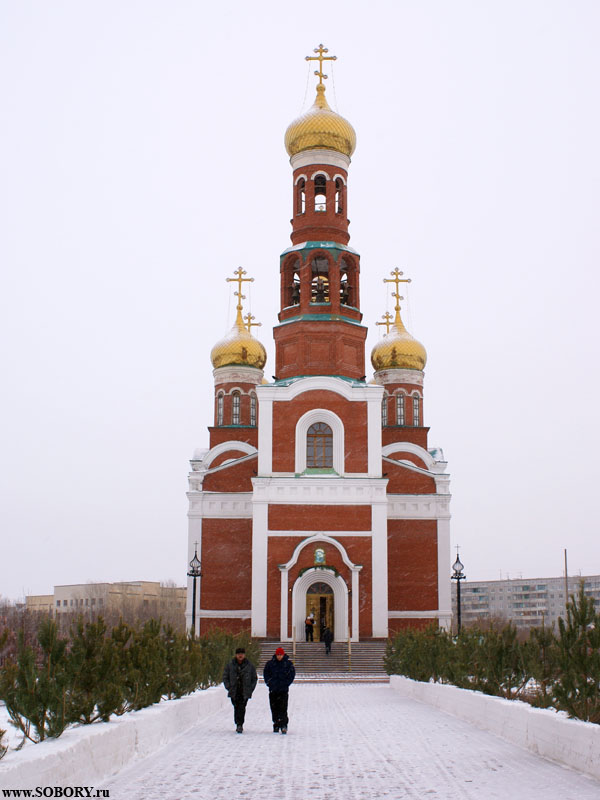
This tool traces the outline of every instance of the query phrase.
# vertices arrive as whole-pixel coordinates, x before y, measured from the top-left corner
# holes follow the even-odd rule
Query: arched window
[[[340,264],[340,300],[341,304],[348,305],[355,307],[353,280],[353,269],[343,257]]]
[[[298,181],[297,188],[297,214],[304,214],[306,207],[306,183],[303,177]]]
[[[307,432],[307,453],[306,464],[307,468],[331,468],[333,465],[333,436],[332,429],[324,423],[318,422],[310,426]]]
[[[217,397],[217,415],[216,413],[217,421],[216,419],[217,426],[223,426],[224,400],[224,396],[221,392]]]
[[[336,214],[343,214],[344,211],[343,206],[343,182],[340,178],[336,178],[335,183],[335,210]]]
[[[382,426],[388,426],[388,396],[384,395],[382,402]]]
[[[326,177],[323,175],[317,175],[314,180],[315,199],[314,212],[326,212]]]
[[[250,396],[250,426],[256,426],[257,422],[257,400],[256,395],[252,394]]]
[[[234,392],[232,395],[232,425],[240,425],[240,407],[241,397],[239,392]]]
[[[401,393],[396,396],[396,424],[399,426],[405,426],[405,395]]]
[[[296,271],[293,275],[292,284],[291,305],[298,305],[300,302],[300,279],[299,275]]]
[[[420,426],[421,423],[420,418],[420,400],[419,396],[415,394],[413,397],[413,426]]]
[[[329,282],[329,263],[326,257],[321,256],[313,259],[311,267],[312,278],[311,281],[311,303],[330,303]]]

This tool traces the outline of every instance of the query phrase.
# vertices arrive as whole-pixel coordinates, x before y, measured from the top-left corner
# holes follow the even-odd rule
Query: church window
[[[317,175],[314,181],[315,199],[314,212],[326,212],[326,177],[323,175]]]
[[[388,397],[384,396],[382,403],[382,426],[387,426],[388,422]]]
[[[399,426],[405,426],[405,398],[404,394],[399,394],[396,398],[396,424]]]
[[[292,282],[291,305],[299,305],[300,301],[300,279],[298,273],[294,273],[293,276]]]
[[[353,270],[350,264],[344,259],[342,259],[340,265],[340,302],[345,305],[356,306],[354,295],[354,285]]]
[[[224,397],[222,393],[217,396],[217,425],[219,426],[223,425],[224,405]]]
[[[324,423],[319,422],[310,426],[307,432],[307,455],[306,464],[307,468],[331,468],[333,465],[333,436],[332,429]]]
[[[255,395],[251,393],[250,400],[250,426],[256,426],[257,418],[256,409],[257,411],[257,399]]]
[[[421,425],[420,418],[420,399],[418,395],[413,395],[413,426],[417,427]]]
[[[240,406],[241,398],[239,392],[234,392],[232,395],[232,425],[240,425]]]
[[[303,178],[298,181],[297,188],[297,214],[304,214],[306,207],[306,184]]]
[[[342,214],[344,209],[343,208],[343,183],[340,178],[336,178],[335,183],[335,212],[338,214]]]
[[[317,257],[313,259],[311,267],[312,276],[311,287],[311,303],[330,303],[329,280],[329,263],[326,257]]]

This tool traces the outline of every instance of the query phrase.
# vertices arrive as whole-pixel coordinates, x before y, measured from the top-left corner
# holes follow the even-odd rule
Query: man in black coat
[[[295,677],[295,669],[293,663],[289,658],[282,647],[278,647],[273,657],[266,663],[263,674],[265,682],[269,690],[269,699],[272,716],[274,733],[287,734],[288,720],[287,710],[288,706],[289,688]]]
[[[244,648],[240,647],[235,650],[235,657],[226,664],[223,674],[223,682],[234,707],[234,720],[237,733],[242,733],[245,716],[246,704],[252,695],[257,683],[257,675],[255,667],[246,657]]]

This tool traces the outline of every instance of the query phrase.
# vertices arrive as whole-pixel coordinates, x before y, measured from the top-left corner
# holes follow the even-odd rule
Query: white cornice
[[[423,386],[424,379],[424,375],[423,371],[406,369],[388,369],[375,372],[374,377],[375,383],[379,385],[390,384],[403,384]]]
[[[304,476],[300,478],[287,478],[253,477],[252,481],[254,489],[253,503],[317,504],[364,504],[387,503],[386,489],[388,481],[384,478],[368,478],[348,479],[337,477],[312,477]]]
[[[223,384],[236,383],[241,383],[260,384],[264,376],[264,371],[253,367],[233,366],[225,366],[213,370],[214,382],[216,386]]]
[[[301,168],[312,165],[328,165],[337,167],[347,171],[351,162],[350,157],[336,151],[328,149],[312,149],[302,151],[294,155],[289,159],[293,169]]]
[[[351,401],[362,402],[368,401],[380,402],[383,396],[383,388],[374,384],[364,385],[353,385],[343,379],[327,376],[312,376],[297,379],[286,385],[267,385],[257,386],[257,392],[260,400],[281,401],[289,401],[301,394],[308,391],[331,391]]]
[[[387,495],[388,504],[387,515],[388,519],[450,519],[450,495],[446,494],[415,495],[410,494],[406,495]]]
[[[429,611],[417,610],[389,611],[387,616],[391,619],[395,619],[416,618],[420,619],[437,618],[445,618],[443,619],[451,618],[452,612],[449,610],[434,609]]]

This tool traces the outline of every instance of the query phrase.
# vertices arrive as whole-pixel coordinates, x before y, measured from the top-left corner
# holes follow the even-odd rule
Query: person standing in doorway
[[[322,638],[325,644],[325,652],[328,656],[331,652],[331,646],[334,638],[332,633],[329,627],[325,627],[325,629],[323,633]]]
[[[288,711],[289,688],[295,677],[295,667],[282,647],[278,647],[273,656],[266,664],[263,672],[265,683],[269,690],[269,701],[272,715],[273,733],[287,734],[288,724]]]
[[[242,734],[245,718],[246,704],[252,695],[257,683],[257,673],[255,667],[247,658],[243,646],[235,650],[235,655],[225,666],[222,680],[234,707],[234,721],[237,733]]]
[[[314,641],[314,617],[311,615],[306,618],[305,622],[305,626],[306,642],[310,641]]]

